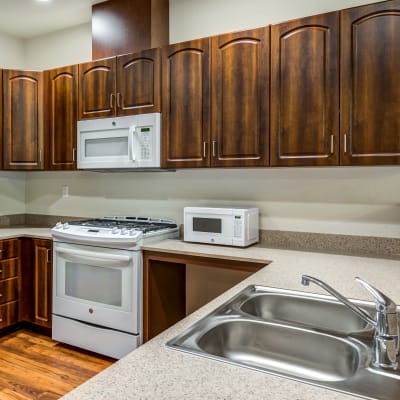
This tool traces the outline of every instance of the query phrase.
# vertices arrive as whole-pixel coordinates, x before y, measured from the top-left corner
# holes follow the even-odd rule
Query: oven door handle
[[[112,266],[112,262],[119,265],[122,263],[128,263],[133,259],[129,256],[125,255],[110,254],[104,253],[97,253],[89,251],[79,250],[74,249],[56,248],[56,253],[63,255],[72,257],[76,261],[82,261],[84,262],[89,261],[96,262],[96,266],[105,266],[109,267]]]

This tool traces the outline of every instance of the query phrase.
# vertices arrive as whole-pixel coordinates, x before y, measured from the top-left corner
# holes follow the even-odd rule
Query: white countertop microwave
[[[144,114],[120,117],[97,119],[91,119],[78,121],[77,128],[77,144],[78,152],[77,165],[78,169],[90,169],[94,170],[115,169],[119,170],[128,169],[133,169],[160,168],[160,151],[161,117],[160,113],[150,113]]]
[[[259,212],[258,208],[221,208],[199,207],[184,207],[184,241],[223,245],[227,245],[241,247],[246,247],[259,241]]]

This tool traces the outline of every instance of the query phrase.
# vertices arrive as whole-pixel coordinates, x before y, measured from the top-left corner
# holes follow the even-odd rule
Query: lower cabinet
[[[45,328],[44,333],[49,333],[51,328],[52,302],[52,240],[22,238],[15,239],[0,240],[0,329],[7,328],[22,322],[27,322],[41,328]]]
[[[0,329],[5,328],[19,322],[21,313],[20,301],[21,295],[21,248],[19,239],[0,240]]]
[[[32,262],[31,266],[32,274],[33,297],[31,315],[31,322],[36,325],[42,326],[47,328],[51,328],[52,302],[52,240],[32,239]]]

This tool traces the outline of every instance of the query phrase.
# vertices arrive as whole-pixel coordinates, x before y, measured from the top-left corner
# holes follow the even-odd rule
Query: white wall
[[[25,184],[26,174],[25,172],[18,172],[0,171],[0,215],[7,215],[14,214],[25,213],[25,206],[26,188]]]
[[[16,38],[0,32],[0,68],[4,68],[15,69],[23,68],[24,64],[25,50],[24,45],[24,41],[20,39]]]
[[[400,238],[400,168],[388,167],[344,168],[299,168],[232,170],[209,169],[162,172],[105,174],[92,172],[31,172],[27,181],[26,211],[30,213],[88,216],[121,215],[146,215],[171,218],[182,224],[183,207],[191,205],[254,205],[260,208],[262,229],[383,236]],[[63,184],[69,186],[70,195],[67,199],[61,196]]]
[[[230,170],[209,169],[179,171],[175,173],[143,173],[105,174],[85,172],[37,172],[27,173],[25,194],[24,173],[0,173],[0,214],[20,212],[70,215],[85,216],[95,216],[115,214],[136,214],[169,217],[182,223],[182,210],[185,205],[233,205],[246,204],[259,206],[262,216],[261,226],[265,229],[353,234],[400,237],[400,168],[391,167],[355,168],[305,168]],[[310,0],[306,2],[295,0],[283,0],[279,2],[268,0],[170,0],[170,31],[171,43],[226,32],[256,27],[288,19],[371,2],[369,0]],[[17,65],[23,57],[25,68],[40,69],[75,63],[90,59],[90,24],[41,37],[33,38],[25,43],[25,56],[21,57],[21,46],[15,41],[14,58]],[[5,56],[6,48],[0,35],[0,62],[11,61],[12,57]],[[61,198],[61,189],[64,184],[70,186],[70,198]]]
[[[25,61],[24,65],[25,69],[41,70],[84,62],[90,61],[92,56],[91,29],[91,24],[89,23],[58,31],[51,34],[34,37],[25,41]]]
[[[356,6],[374,2],[370,0],[309,0],[305,1],[293,0],[249,0],[245,1],[241,0],[170,0],[170,43],[174,43],[218,34],[260,27],[292,19]]]

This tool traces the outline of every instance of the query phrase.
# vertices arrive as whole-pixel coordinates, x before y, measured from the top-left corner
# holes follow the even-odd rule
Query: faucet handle
[[[384,294],[379,290],[364,280],[356,276],[355,280],[360,284],[374,297],[377,311],[381,312],[390,313],[396,313],[397,309],[396,303]]]

